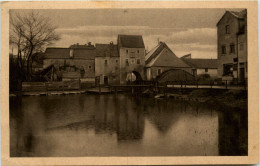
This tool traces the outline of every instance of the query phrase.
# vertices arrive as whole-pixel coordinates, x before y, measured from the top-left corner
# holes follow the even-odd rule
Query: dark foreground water
[[[19,97],[10,97],[10,148],[11,156],[75,156],[198,156],[237,155],[247,155],[247,110],[233,110],[205,104],[180,101],[169,99],[160,99],[133,97],[124,94],[114,95],[85,95],[48,96],[28,97],[17,98]]]

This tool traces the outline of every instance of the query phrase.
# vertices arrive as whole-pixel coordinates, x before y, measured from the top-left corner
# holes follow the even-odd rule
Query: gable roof
[[[234,18],[239,19],[245,19],[247,16],[247,11],[245,8],[244,10],[238,11],[226,11],[218,22],[217,25],[219,24],[222,19],[223,19],[226,14],[231,14]]]
[[[74,59],[82,59],[89,60],[93,60],[95,59],[96,51],[95,49],[72,49],[74,50],[73,53]]]
[[[157,49],[152,49],[146,56],[146,67],[156,67],[154,66],[161,67],[167,67],[184,68],[188,68],[190,67],[174,54],[171,50],[165,43],[161,42],[160,41],[159,46],[158,44],[155,48]]]
[[[182,58],[183,61],[190,66],[197,69],[206,69],[204,68],[212,69],[216,69],[218,68],[218,64],[217,59],[188,59]]]
[[[117,45],[111,44],[96,44],[96,57],[110,57],[108,56],[115,57],[119,57],[118,49]]]
[[[47,48],[45,52],[45,59],[70,59],[70,48],[58,48],[52,47],[54,48]],[[95,58],[96,50],[94,49],[83,49],[77,48],[79,49],[73,49],[73,59],[80,59],[93,60]]]
[[[61,48],[49,47],[51,48],[46,48],[45,53],[45,59],[69,59],[70,51],[70,49],[68,48]]]
[[[118,35],[118,45],[119,47],[134,48],[145,48],[143,39],[141,35]]]

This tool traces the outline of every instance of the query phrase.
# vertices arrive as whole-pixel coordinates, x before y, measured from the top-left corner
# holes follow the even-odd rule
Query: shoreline
[[[232,108],[247,109],[248,104],[247,91],[248,90],[234,90],[200,89],[191,89],[187,90],[179,89],[175,89],[172,91],[170,91],[166,94],[160,93],[156,93],[152,91],[150,91],[147,93],[142,92],[141,94],[137,94],[143,97],[155,98],[159,99],[170,98],[177,100],[193,101],[201,103],[205,103],[217,105],[218,106],[223,105],[221,106],[226,106]],[[110,92],[103,92],[101,93],[88,91],[88,89],[83,90],[61,91],[34,92],[17,92],[11,93],[10,92],[9,97],[25,96],[23,97],[30,96],[42,96],[61,95],[84,94],[90,94],[101,95],[110,94],[114,94],[116,93],[112,91]],[[118,93],[122,93],[131,94],[131,92],[125,91],[118,91]]]

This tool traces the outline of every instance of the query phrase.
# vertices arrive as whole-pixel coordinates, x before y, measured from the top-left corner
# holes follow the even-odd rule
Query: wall
[[[237,36],[237,32],[239,31],[239,21],[229,13],[227,13],[222,19],[219,23],[217,27],[218,41],[218,78],[227,79],[232,79],[225,76],[223,76],[223,64],[227,64],[229,63],[233,64],[237,64],[237,62],[234,62],[234,58],[240,57],[238,59],[239,62],[238,65],[238,69],[240,68],[239,63],[243,62],[247,62],[247,30],[245,30],[245,34]],[[230,53],[230,43],[234,44],[235,48],[235,52],[234,53]],[[238,75],[239,77],[239,69],[237,74],[237,70],[233,70],[233,77],[231,78],[237,78]],[[226,25],[230,25],[230,34],[226,34]],[[226,54],[222,54],[222,46],[225,45],[226,47]],[[244,46],[243,50],[240,49],[240,45],[242,42]],[[247,73],[245,73],[245,77],[247,77]]]
[[[101,76],[99,75],[108,76],[108,82],[109,84],[118,83],[120,82],[120,67],[119,69],[120,64],[119,57],[96,57],[95,60],[95,76]],[[105,60],[107,60],[107,64],[105,64]]]
[[[51,65],[55,65],[54,66],[57,70],[60,67],[64,66],[66,64],[68,66],[74,66],[78,69],[82,68],[83,67],[85,72],[82,78],[94,78],[95,76],[95,62],[94,60],[76,59],[45,59],[44,61],[43,68],[45,68]],[[79,74],[80,73],[79,69],[78,71],[71,71],[74,72],[75,74]],[[66,72],[70,72],[68,70],[70,69],[66,68]]]
[[[144,79],[145,79],[144,69],[145,63],[145,49],[143,48],[126,48],[122,47],[119,49],[120,61],[120,83],[122,84],[126,83],[126,79],[127,73],[134,71],[135,71],[139,72],[143,80]],[[137,59],[140,59],[140,64],[137,64]],[[128,59],[129,65],[126,64],[126,59]],[[125,51],[128,50],[128,53]],[[139,50],[139,53],[136,52]],[[132,60],[134,60],[133,64],[132,61]]]
[[[161,69],[161,73],[168,70],[173,69],[180,69],[185,71],[191,74],[192,74],[192,69],[190,68],[181,68],[167,67],[150,67],[152,68],[147,68],[146,72],[147,71],[149,72],[150,70],[150,73],[147,73],[151,76],[150,79],[147,80],[150,80],[155,79],[158,75],[157,73],[158,69]]]
[[[197,69],[197,75],[206,74],[208,74],[212,77],[217,77],[218,75],[218,70],[216,69],[208,69],[208,72],[205,72],[205,69]]]

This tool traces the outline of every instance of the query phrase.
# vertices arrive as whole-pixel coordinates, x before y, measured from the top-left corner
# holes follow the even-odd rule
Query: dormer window
[[[226,25],[225,30],[226,28],[226,34],[230,34],[230,25]]]

